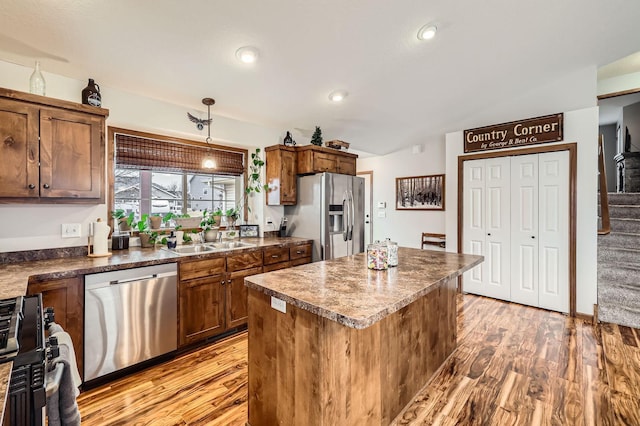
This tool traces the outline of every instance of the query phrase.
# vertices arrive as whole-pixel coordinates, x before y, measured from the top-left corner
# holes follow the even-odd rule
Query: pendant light
[[[198,130],[202,130],[205,125],[207,126],[208,134],[207,133],[206,143],[209,144],[212,140],[210,134],[210,129],[212,121],[210,111],[210,107],[215,104],[215,100],[212,98],[203,98],[202,103],[207,106],[207,119],[199,119],[187,112],[188,117],[192,122],[196,123]],[[202,167],[206,169],[214,169],[216,166],[215,160],[209,155],[206,155],[203,159],[202,163]]]

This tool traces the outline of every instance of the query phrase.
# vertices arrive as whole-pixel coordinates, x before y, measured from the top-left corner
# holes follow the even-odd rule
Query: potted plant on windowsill
[[[134,212],[131,212],[127,215],[123,209],[117,209],[111,212],[111,215],[115,220],[120,231],[129,231],[134,221]]]
[[[160,228],[163,221],[162,215],[158,214],[154,214],[149,217],[149,218],[151,229],[158,229]]]
[[[218,213],[218,210],[214,211],[208,211],[206,208],[203,213],[202,219],[200,223],[204,236],[205,241],[210,242],[215,241],[216,239],[219,227],[219,216],[216,222],[216,213]]]
[[[148,221],[148,214],[143,214],[140,220],[135,224],[135,228],[136,228],[139,234],[140,242],[142,248],[150,248],[154,247],[155,243],[155,238],[151,239],[153,233],[149,228],[147,221]]]

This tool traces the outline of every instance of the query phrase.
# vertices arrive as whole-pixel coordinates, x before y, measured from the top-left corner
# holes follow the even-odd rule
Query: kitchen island
[[[367,270],[365,253],[249,277],[244,280],[249,290],[249,360],[249,426],[281,424],[328,425],[387,425],[394,419],[436,372],[456,348],[456,277],[483,261],[483,257],[417,249],[399,248],[399,266],[385,271]]]

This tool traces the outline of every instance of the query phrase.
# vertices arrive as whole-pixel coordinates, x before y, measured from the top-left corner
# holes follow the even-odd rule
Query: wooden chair
[[[446,248],[446,234],[430,233],[423,232],[421,238],[421,249],[423,249],[427,246],[437,246],[442,248]]]

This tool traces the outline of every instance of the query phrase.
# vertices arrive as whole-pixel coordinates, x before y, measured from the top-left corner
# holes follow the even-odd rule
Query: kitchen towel
[[[52,322],[49,327],[49,335],[58,338],[58,344],[61,348],[62,345],[66,346],[69,354],[68,359],[70,366],[67,370],[70,370],[73,383],[76,389],[75,396],[79,395],[79,387],[82,383],[82,381],[78,371],[74,347],[72,340],[69,334],[63,330],[63,329],[58,323]]]
[[[59,364],[63,364],[63,371],[58,390],[47,397],[47,417],[49,426],[79,426],[81,422],[80,414],[76,399],[78,389],[73,382],[71,364],[69,360],[72,354],[67,345],[59,345],[60,355],[51,362],[52,368]]]

